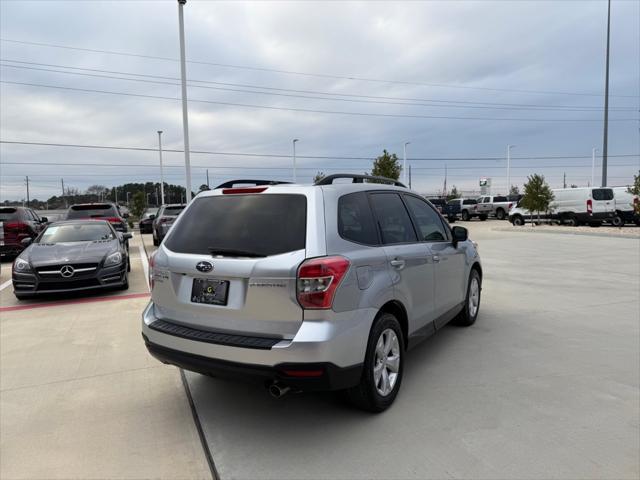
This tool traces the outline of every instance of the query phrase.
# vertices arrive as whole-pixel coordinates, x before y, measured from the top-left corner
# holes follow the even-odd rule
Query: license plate
[[[203,279],[195,278],[193,281],[191,301],[195,303],[218,305],[226,305],[228,295],[229,281],[210,279]]]

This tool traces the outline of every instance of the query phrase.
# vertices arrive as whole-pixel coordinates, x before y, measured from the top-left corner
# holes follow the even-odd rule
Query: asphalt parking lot
[[[371,416],[346,405],[338,394],[296,394],[275,401],[261,387],[187,374],[189,389],[220,479],[327,478],[639,478],[640,462],[640,239],[492,230],[499,222],[464,222],[479,245],[484,269],[482,306],[477,323],[469,329],[448,327],[409,353],[401,392],[391,410]],[[144,267],[136,236],[131,250],[136,255],[129,298],[101,294],[88,303],[16,302],[9,286],[0,291],[1,478],[207,478],[209,472],[177,368],[163,366],[147,355],[139,334],[139,315],[147,300]],[[0,285],[10,278],[6,262],[2,267]]]

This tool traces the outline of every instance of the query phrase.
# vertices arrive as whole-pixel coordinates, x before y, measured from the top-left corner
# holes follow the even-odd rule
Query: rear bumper
[[[304,321],[293,339],[278,339],[258,337],[249,337],[238,334],[210,331],[196,328],[177,321],[157,318],[154,311],[154,305],[151,301],[143,313],[142,324],[142,334],[150,353],[161,361],[201,373],[219,375],[224,371],[226,376],[246,377],[280,381],[284,384],[307,390],[333,390],[351,387],[359,382],[370,329],[376,313],[374,309],[364,309],[352,312],[337,313],[332,311],[327,314],[331,318]],[[321,370],[317,377],[307,377],[286,375],[284,370]]]
[[[233,362],[206,357],[170,349],[153,343],[143,334],[145,344],[150,354],[163,363],[173,365],[183,369],[207,375],[265,383],[277,382],[296,389],[307,391],[321,391],[346,389],[357,384],[360,380],[362,372],[362,365],[357,365],[345,368],[341,368],[331,363],[282,363],[272,367],[261,365]]]

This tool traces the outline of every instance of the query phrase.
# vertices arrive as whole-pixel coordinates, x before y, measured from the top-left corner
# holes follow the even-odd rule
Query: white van
[[[554,217],[562,224],[575,225],[587,223],[591,225],[596,225],[600,224],[604,221],[609,221],[613,218],[615,210],[614,195],[612,188],[601,187],[603,188],[587,187],[585,188],[579,188],[557,189],[552,190],[555,198],[551,205]]]
[[[615,214],[611,221],[614,226],[621,226],[627,223],[634,223],[640,226],[640,215],[637,211],[637,207],[640,202],[639,196],[629,193],[626,187],[612,187],[614,194],[614,198]]]
[[[574,226],[585,224],[599,226],[604,221],[612,221],[615,211],[614,194],[612,188],[600,187],[587,187],[583,188],[553,189],[554,199],[551,203],[550,212],[540,215],[541,220],[554,220],[562,224]],[[511,209],[509,213],[509,221],[515,225],[522,225],[528,220],[537,220],[538,216],[521,208],[519,201],[517,206]]]

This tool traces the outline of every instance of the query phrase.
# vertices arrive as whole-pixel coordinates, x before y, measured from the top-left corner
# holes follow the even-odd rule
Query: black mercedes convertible
[[[48,294],[110,288],[127,289],[130,264],[127,246],[127,241],[132,237],[130,233],[117,232],[106,220],[70,220],[50,224],[35,239],[25,238],[22,242],[27,248],[13,262],[12,279],[15,294],[18,299],[29,298],[39,294]]]

